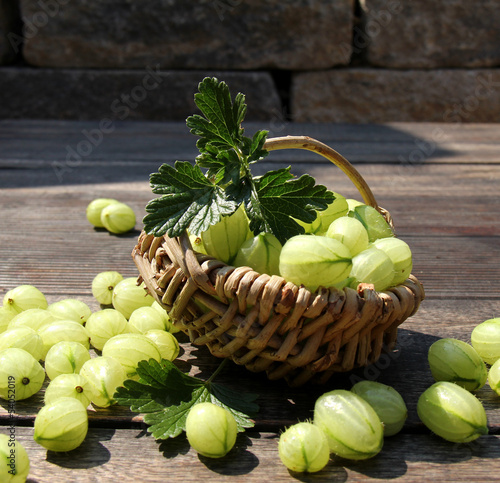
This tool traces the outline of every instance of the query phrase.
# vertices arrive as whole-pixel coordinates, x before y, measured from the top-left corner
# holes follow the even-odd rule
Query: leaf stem
[[[213,373],[205,383],[205,385],[206,385],[210,384],[221,371],[225,365],[227,363],[228,359],[224,359]]]

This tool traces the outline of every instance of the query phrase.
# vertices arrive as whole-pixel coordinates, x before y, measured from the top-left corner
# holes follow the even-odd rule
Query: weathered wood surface
[[[213,461],[198,457],[183,438],[158,444],[147,434],[141,417],[120,406],[90,413],[90,432],[85,444],[73,452],[63,455],[45,451],[32,440],[32,422],[43,401],[43,392],[16,405],[16,435],[27,446],[32,462],[31,482],[163,480],[197,481],[205,477],[217,481],[261,481],[265,479],[315,481],[351,481],[397,479],[408,481],[486,481],[500,470],[500,399],[487,385],[477,393],[487,410],[490,434],[469,445],[454,445],[429,434],[416,415],[417,398],[433,381],[426,362],[429,345],[440,337],[455,337],[469,342],[473,326],[500,313],[500,215],[500,145],[500,125],[469,125],[401,124],[378,126],[283,125],[274,135],[305,134],[324,141],[354,161],[382,206],[392,213],[398,234],[411,245],[414,256],[414,273],[424,284],[427,296],[419,311],[400,328],[397,350],[381,359],[376,365],[333,379],[324,387],[291,389],[234,365],[227,366],[219,380],[242,390],[259,393],[260,412],[254,429],[239,435],[236,449],[224,460]],[[119,270],[125,277],[138,275],[130,256],[141,222],[131,234],[116,236],[91,228],[85,217],[85,206],[96,197],[113,197],[129,203],[141,220],[146,202],[152,198],[147,177],[163,162],[194,157],[194,139],[182,124],[123,123],[80,161],[66,162],[66,146],[77,147],[84,129],[93,129],[92,123],[24,122],[0,121],[0,294],[24,282],[38,286],[51,302],[69,297],[80,298],[96,311],[99,307],[89,291],[92,278],[102,270]],[[334,458],[324,471],[314,475],[292,475],[279,462],[277,450],[278,433],[288,425],[311,417],[315,398],[328,389],[349,388],[355,377],[373,379],[396,387],[406,400],[410,414],[402,433],[386,440],[383,452],[368,462],[351,462]],[[263,171],[291,161],[296,175],[307,171],[333,190],[355,198],[355,189],[339,170],[310,153],[300,152],[297,158],[274,152],[259,169]],[[219,365],[206,349],[191,347],[184,339],[180,368],[205,378]],[[450,133],[442,142],[435,141],[434,152],[417,163],[407,161],[413,150],[433,140],[439,131]],[[0,431],[5,432],[10,424],[6,405],[0,401]]]

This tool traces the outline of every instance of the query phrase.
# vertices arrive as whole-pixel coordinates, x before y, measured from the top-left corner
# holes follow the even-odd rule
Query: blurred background
[[[246,94],[249,107],[247,119],[280,122],[385,123],[401,121],[454,122],[500,122],[500,4],[498,0],[285,0],[0,0],[0,119],[117,120],[183,120],[195,110],[193,96],[202,77],[213,75],[228,83],[233,94],[240,91]]]

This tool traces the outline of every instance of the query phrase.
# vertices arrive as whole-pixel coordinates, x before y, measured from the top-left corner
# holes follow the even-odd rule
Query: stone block
[[[142,70],[103,70],[57,69],[7,67],[0,68],[0,118],[7,119],[25,118],[32,119],[91,120],[111,119],[124,120],[180,121],[194,113],[199,112],[194,102],[194,95],[198,89],[198,84],[205,76],[214,76],[227,83],[233,96],[240,92],[245,93],[248,106],[247,120],[271,120],[283,111],[271,74],[265,72],[165,71],[154,65]]]
[[[143,68],[147,65],[158,64],[164,69],[272,69],[305,70],[329,68],[334,65],[348,63],[350,57],[352,30],[353,0],[292,0],[282,1],[254,0],[247,2],[239,0],[100,0],[20,0],[25,26],[25,40],[24,54],[26,61],[34,66],[84,68]]]
[[[291,97],[291,110],[294,121],[303,122],[364,123],[407,122],[419,121],[432,122],[500,122],[500,69],[476,69],[400,70],[361,68],[295,74],[293,79]]]
[[[366,60],[372,65],[393,68],[412,68],[491,67],[500,64],[500,3],[496,0],[444,0],[437,2],[433,0],[406,1],[402,0],[363,0],[362,4],[363,8],[363,24],[354,28],[353,47],[354,52],[366,50]]]
[[[7,64],[13,61],[21,51],[21,47],[18,42],[21,37],[21,22],[19,10],[19,6],[17,0],[0,0],[0,64]]]

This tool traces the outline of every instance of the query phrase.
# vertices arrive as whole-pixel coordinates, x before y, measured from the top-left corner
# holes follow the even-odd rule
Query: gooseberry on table
[[[208,402],[203,402],[195,405],[189,411],[186,421],[186,436],[191,446],[201,455],[212,458],[219,458],[223,457],[233,448],[236,441],[237,433],[237,425],[233,415],[224,408],[215,404]]]

